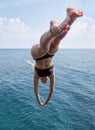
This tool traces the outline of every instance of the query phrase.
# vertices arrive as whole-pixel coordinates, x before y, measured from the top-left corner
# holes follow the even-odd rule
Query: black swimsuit
[[[39,68],[35,67],[35,70],[39,77],[43,77],[50,76],[53,72],[53,66],[50,67],[46,69],[37,69]]]
[[[55,56],[53,55],[52,55],[48,53],[47,54],[41,57],[36,59],[34,57],[33,59],[37,61],[40,60],[44,59]]]
[[[35,70],[39,77],[43,77],[50,76],[53,72],[53,66],[50,67],[45,69],[40,69],[35,66]],[[44,59],[55,56],[53,55],[51,55],[47,53],[47,54],[41,57],[36,59],[34,58],[32,58],[36,60],[36,61]]]

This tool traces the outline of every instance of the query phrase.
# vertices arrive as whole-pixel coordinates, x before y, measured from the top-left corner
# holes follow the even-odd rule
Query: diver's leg
[[[69,30],[71,25],[72,25],[72,24],[77,18],[82,16],[83,14],[83,12],[70,7],[68,7],[67,10],[67,14],[66,18],[60,25],[60,26],[63,31],[62,30],[61,34],[57,35],[56,37],[55,35],[54,42],[60,42],[60,40],[62,40],[65,36]],[[65,26],[65,30],[64,28]]]
[[[50,40],[54,37],[61,33],[61,31],[60,27],[57,22],[56,20],[52,20],[51,22],[50,20],[50,27],[49,31],[46,32],[41,36],[40,41],[40,47],[44,50],[48,52],[50,48],[51,43]]]

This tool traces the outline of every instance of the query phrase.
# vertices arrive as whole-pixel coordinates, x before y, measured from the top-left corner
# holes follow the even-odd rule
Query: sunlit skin
[[[48,79],[50,78],[47,77],[41,77],[40,79],[44,84],[47,83]]]
[[[75,20],[79,17],[83,16],[83,12],[79,10],[73,9],[75,8],[68,7],[66,11],[67,13],[65,20],[60,24],[55,20],[50,21],[50,27],[49,31],[45,32],[41,37],[40,39],[40,43],[37,44],[32,47],[31,53],[33,57],[34,58],[36,59],[41,57],[47,54],[47,53],[52,54],[54,55],[58,50],[58,49],[60,42],[66,35],[70,29],[70,27]],[[34,75],[34,90],[38,103],[42,106],[46,105],[48,102],[49,101],[54,89],[55,75],[53,72],[49,77],[45,76],[47,77],[39,77],[36,72],[35,70]],[[50,87],[49,94],[47,98],[44,102],[41,102],[40,97],[38,91],[38,83],[40,79],[44,84],[48,81],[49,78],[50,80]],[[40,69],[45,69],[50,68],[53,64],[53,59],[54,58],[50,57],[49,58],[38,61],[36,61],[35,66]]]

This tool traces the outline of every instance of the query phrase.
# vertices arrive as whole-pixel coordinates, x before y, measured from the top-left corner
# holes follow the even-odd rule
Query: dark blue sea
[[[33,68],[25,61],[29,60],[33,61],[33,60],[30,54],[30,49],[1,49],[0,52],[0,130],[95,130],[95,50],[83,49],[62,49],[57,52],[54,57],[54,61],[55,73],[56,76],[54,92],[49,103],[43,107],[37,104],[36,98],[34,94],[33,77]],[[49,88],[49,81],[45,86],[39,81],[39,92],[43,101],[47,97]]]

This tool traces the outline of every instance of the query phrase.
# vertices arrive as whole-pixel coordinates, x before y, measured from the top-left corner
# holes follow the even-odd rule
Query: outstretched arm
[[[46,101],[41,103],[42,106],[46,105],[50,99],[54,90],[54,86],[55,78],[54,74],[51,74],[50,77],[50,84],[49,93],[47,98]]]
[[[35,72],[34,73],[34,93],[35,91],[36,98],[39,104],[41,105],[41,102],[39,93],[38,88],[38,84],[39,78]]]
[[[54,89],[54,81],[55,79],[54,74],[51,74],[50,79],[50,86],[49,93],[47,99],[43,102],[41,102],[39,93],[38,88],[38,84],[39,78],[34,72],[34,90],[36,97],[37,100],[40,105],[43,106],[47,104],[50,99]]]

